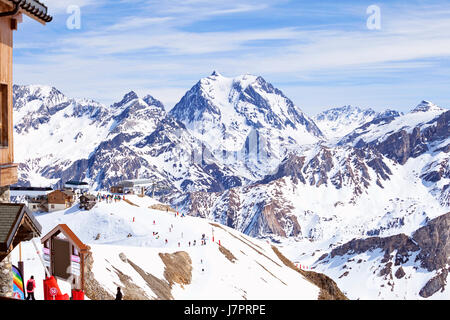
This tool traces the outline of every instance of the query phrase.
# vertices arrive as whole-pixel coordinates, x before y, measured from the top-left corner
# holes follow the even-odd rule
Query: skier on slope
[[[26,300],[35,300],[34,293],[34,289],[36,288],[35,279],[34,281],[34,276],[31,276],[31,277],[27,282],[26,288],[27,292],[27,296]]]

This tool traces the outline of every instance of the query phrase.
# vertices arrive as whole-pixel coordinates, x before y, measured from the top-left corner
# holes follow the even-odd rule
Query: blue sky
[[[45,27],[26,17],[15,34],[14,75],[16,84],[45,84],[54,86],[69,96],[91,98],[107,105],[119,100],[127,92],[134,89],[139,95],[150,94],[162,101],[169,110],[200,78],[208,76],[214,70],[231,77],[247,73],[260,75],[280,89],[308,114],[313,115],[327,108],[351,104],[380,110],[392,108],[402,111],[409,111],[422,100],[429,100],[448,109],[450,98],[450,1],[307,1],[267,0],[251,1],[161,0],[157,1],[129,0],[43,0],[55,19]],[[367,29],[367,9],[371,4],[380,7],[381,30]],[[70,15],[66,9],[71,5],[78,5],[81,11],[81,29],[67,29],[66,22]]]

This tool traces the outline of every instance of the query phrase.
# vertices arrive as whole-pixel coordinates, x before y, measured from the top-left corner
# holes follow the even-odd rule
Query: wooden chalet
[[[14,163],[13,136],[13,70],[12,66],[13,56],[13,31],[18,29],[18,24],[22,22],[22,15],[24,14],[43,24],[53,19],[47,13],[47,7],[38,1],[34,0],[0,0],[0,187],[8,186],[18,181],[17,168],[18,165]]]
[[[35,212],[48,212],[48,200],[47,196],[40,196],[36,197],[28,197],[27,200],[27,206],[30,211],[34,213]]]
[[[63,210],[71,207],[75,201],[75,194],[73,191],[67,190],[55,190],[47,195],[48,203],[48,211],[51,212],[61,210]]]
[[[0,262],[21,242],[30,240],[36,236],[40,236],[42,227],[40,225],[36,220],[33,215],[24,204],[0,203]]]
[[[120,185],[115,185],[110,188],[110,192],[114,194],[123,194],[124,192],[124,187]]]
[[[96,198],[94,195],[86,194],[87,195],[82,195],[79,199],[80,203],[79,205],[80,209],[89,210],[91,210],[96,204]]]

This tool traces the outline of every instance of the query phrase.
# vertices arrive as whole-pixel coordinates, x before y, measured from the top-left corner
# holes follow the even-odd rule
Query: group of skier
[[[97,196],[97,200],[98,202],[105,201],[108,203],[117,202],[123,200],[125,200],[125,196],[116,195],[112,195],[108,194],[107,195],[98,193]]]
[[[206,235],[202,233],[202,236],[200,240],[200,244],[201,246],[206,245]],[[180,217],[185,217],[184,213],[181,214],[177,211],[173,213],[175,218]],[[197,242],[198,241],[194,239],[192,242],[188,240],[188,246],[191,247],[191,245],[196,246]],[[159,240],[160,238],[159,232],[154,231],[152,235],[156,238],[155,239]],[[171,233],[172,232],[174,228],[173,224],[172,223],[168,229],[169,233]],[[167,245],[169,241],[168,241],[167,237],[164,241],[165,245]],[[182,231],[181,233],[181,237],[183,240],[184,236],[184,234]],[[155,226],[156,224],[156,220],[153,220],[153,225]],[[178,242],[178,247],[181,247],[181,242]],[[170,213],[167,207],[166,209],[166,213]]]
[[[26,287],[27,296],[25,300],[35,300],[34,293],[36,285],[33,275],[27,282]],[[116,201],[120,201],[124,199],[119,196],[105,195],[98,194],[97,197],[98,201],[105,201],[109,202]],[[206,241],[207,239],[205,234],[202,234],[200,241],[200,246],[206,245]],[[119,286],[117,289],[116,300],[122,300],[122,293]],[[159,232],[153,231],[153,235],[156,239],[160,239]],[[191,245],[196,246],[197,240],[194,239],[192,242],[188,241],[189,248]],[[174,227],[172,223],[169,228],[169,232],[173,232]],[[176,211],[175,217],[179,216],[184,217],[184,213],[182,216]],[[184,238],[184,233],[181,231],[181,238]],[[167,246],[168,242],[167,237],[164,241]],[[152,225],[156,225],[156,220],[154,220]],[[181,242],[178,242],[178,247],[181,247]],[[204,271],[204,267],[202,267],[202,271]],[[201,262],[203,265],[203,258]]]

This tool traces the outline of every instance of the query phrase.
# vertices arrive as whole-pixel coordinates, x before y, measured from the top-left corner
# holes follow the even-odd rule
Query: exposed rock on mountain
[[[253,236],[309,237],[313,238],[317,237],[317,230],[303,230],[298,219],[299,215],[298,205],[300,201],[297,195],[302,195],[302,190],[309,192],[320,192],[318,188],[331,188],[338,192],[343,188],[348,196],[348,204],[356,204],[362,194],[366,194],[368,188],[372,185],[377,188],[383,188],[384,181],[389,180],[392,173],[383,156],[375,151],[368,149],[355,149],[350,147],[330,148],[321,146],[302,156],[292,154],[286,157],[275,172],[255,184],[232,189],[218,193],[195,192],[190,194],[177,205],[192,215],[205,217],[215,220]],[[304,216],[314,216],[308,208],[309,203],[305,202]]]
[[[394,267],[398,267],[395,276],[398,280],[403,278],[410,279],[415,277],[415,270],[419,269],[428,276],[429,280],[416,294],[427,299],[440,290],[444,290],[449,269],[450,253],[450,212],[429,221],[426,225],[415,231],[410,237],[403,234],[399,234],[385,238],[377,237],[372,237],[364,239],[356,239],[332,249],[330,253],[319,258],[316,264],[318,270],[323,270],[330,266],[329,271],[339,265],[338,257],[345,258],[348,263],[364,256],[372,256],[372,258],[363,262],[372,270],[379,269],[378,276],[386,280],[392,287],[394,292],[395,280],[392,276]],[[350,268],[346,278],[358,277]]]
[[[271,193],[264,190],[259,189],[257,185],[237,189],[233,188],[221,193],[211,193],[199,192],[191,193],[180,203],[185,209],[189,208],[190,215],[212,219],[233,228],[241,231],[251,236],[270,235],[275,235],[283,237],[297,236],[301,234],[301,228],[296,218],[291,212],[293,208],[292,204],[286,199],[282,198],[282,193],[277,197],[273,197]]]

